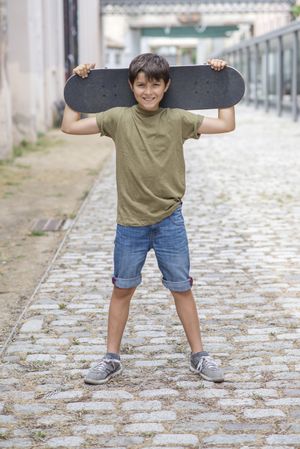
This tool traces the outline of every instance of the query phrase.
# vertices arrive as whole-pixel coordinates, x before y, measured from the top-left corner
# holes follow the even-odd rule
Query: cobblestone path
[[[300,269],[300,129],[298,124],[239,106],[237,110],[237,130],[226,135],[204,136],[198,141],[189,141],[186,146],[187,190],[183,207],[190,244],[192,273],[205,348],[224,366],[226,381],[223,385],[203,381],[189,370],[189,348],[170,293],[162,286],[154,255],[150,253],[143,272],[143,282],[134,295],[122,345],[123,375],[103,386],[88,386],[83,383],[82,376],[91,363],[99,359],[105,351],[107,317],[111,288],[112,255],[115,223],[115,200],[114,161],[108,163],[87,199],[48,274],[39,288],[3,358],[0,395],[0,448],[180,449],[187,448],[227,449],[231,448],[292,449],[300,446],[300,329],[299,325]]]

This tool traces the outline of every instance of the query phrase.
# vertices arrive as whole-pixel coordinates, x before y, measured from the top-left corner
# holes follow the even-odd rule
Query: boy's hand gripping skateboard
[[[170,66],[170,72],[171,84],[160,104],[161,107],[180,108],[190,110],[227,108],[237,104],[243,97],[245,90],[245,83],[240,73],[234,68],[227,66],[217,72],[208,65],[195,65],[191,66]],[[113,107],[122,106],[129,107],[137,103],[128,83],[128,69],[98,69],[88,70],[89,76],[81,77],[73,74],[67,81],[64,92],[65,100],[71,109],[84,113],[97,113]]]

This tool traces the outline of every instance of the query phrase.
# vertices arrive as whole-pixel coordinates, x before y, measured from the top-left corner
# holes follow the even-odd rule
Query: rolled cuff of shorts
[[[162,281],[163,285],[167,288],[172,291],[176,291],[181,292],[185,291],[190,290],[193,284],[193,279],[194,278],[190,277],[185,281],[175,282],[165,280],[163,277]]]
[[[122,288],[130,288],[138,286],[142,281],[142,277],[140,276],[139,276],[132,278],[126,279],[120,278],[113,276],[112,279],[112,283],[113,283],[115,287]]]

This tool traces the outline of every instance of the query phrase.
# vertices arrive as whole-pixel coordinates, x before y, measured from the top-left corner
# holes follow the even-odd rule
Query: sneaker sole
[[[90,379],[88,377],[84,378],[84,382],[88,384],[97,385],[103,384],[108,382],[110,379],[119,375],[123,372],[123,368],[122,368],[117,371],[111,374],[104,379],[100,380]]]
[[[190,364],[190,369],[193,373],[197,373],[199,375],[204,379],[208,381],[213,381],[211,382],[219,383],[224,382],[224,378],[218,378],[214,379],[209,377],[198,371],[191,365]]]

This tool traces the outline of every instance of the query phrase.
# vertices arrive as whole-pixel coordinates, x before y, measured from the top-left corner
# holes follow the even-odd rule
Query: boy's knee
[[[181,291],[177,291],[171,290],[171,294],[172,294],[174,298],[183,298],[187,297],[191,295],[191,289],[187,289],[189,290]]]
[[[115,296],[120,299],[127,298],[132,296],[136,288],[137,287],[125,288],[121,288],[114,286],[113,291],[114,296]]]

